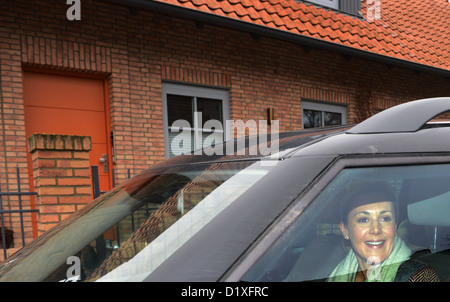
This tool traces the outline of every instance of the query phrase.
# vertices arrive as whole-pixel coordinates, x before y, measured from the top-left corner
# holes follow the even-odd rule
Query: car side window
[[[310,281],[450,281],[450,164],[415,165],[347,168],[341,171],[314,199],[260,258],[255,261],[241,279],[243,281],[256,281],[260,282],[281,281],[293,282]]]

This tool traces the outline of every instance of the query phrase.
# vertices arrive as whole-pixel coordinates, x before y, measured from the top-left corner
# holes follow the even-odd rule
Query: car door
[[[307,281],[332,281],[330,277],[338,271],[338,267],[348,258],[352,251],[357,255],[358,247],[351,240],[347,240],[340,222],[344,219],[340,214],[348,201],[351,192],[368,184],[369,188],[382,183],[391,193],[393,215],[391,219],[396,221],[392,237],[393,247],[380,264],[385,263],[394,256],[394,250],[398,241],[404,243],[404,251],[409,251],[406,259],[416,259],[433,269],[440,281],[450,281],[450,159],[449,155],[433,156],[422,154],[411,156],[390,156],[344,157],[337,161],[317,182],[311,185],[311,189],[297,199],[293,204],[267,231],[263,236],[229,272],[222,280],[227,281],[286,281],[290,282]],[[370,242],[372,248],[386,245],[387,239],[379,242]],[[407,260],[397,259],[399,265]],[[393,281],[397,281],[399,276],[394,276]]]

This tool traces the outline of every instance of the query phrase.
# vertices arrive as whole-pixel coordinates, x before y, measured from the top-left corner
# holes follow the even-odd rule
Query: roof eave
[[[204,23],[211,23],[216,25],[247,32],[252,34],[274,38],[299,44],[307,47],[323,49],[336,52],[348,56],[355,56],[390,65],[397,66],[450,78],[450,70],[406,60],[375,53],[324,40],[285,31],[223,16],[216,15],[180,6],[153,0],[100,0],[100,1],[141,8],[190,19]]]

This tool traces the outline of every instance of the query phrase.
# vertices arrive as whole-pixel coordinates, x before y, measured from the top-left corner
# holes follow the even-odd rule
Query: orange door
[[[100,78],[82,77],[63,74],[55,74],[26,71],[23,78],[24,87],[25,119],[26,134],[27,138],[34,133],[41,133],[71,135],[92,136],[92,149],[90,153],[90,165],[99,165],[99,175],[100,191],[110,190],[112,180],[110,176],[111,170],[110,137],[109,122],[106,98],[106,85],[105,80]],[[100,158],[106,153],[109,168],[104,172]],[[29,157],[29,167],[31,167],[31,157]],[[32,179],[32,168],[31,172],[30,179]]]

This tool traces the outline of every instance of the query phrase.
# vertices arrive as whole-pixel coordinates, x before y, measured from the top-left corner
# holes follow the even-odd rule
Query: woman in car
[[[345,194],[345,199],[341,207],[341,216],[340,229],[344,237],[350,244],[351,248],[346,256],[336,267],[327,281],[334,282],[392,282],[396,281],[403,282],[424,282],[439,281],[434,269],[417,260],[410,258],[411,251],[404,242],[397,234],[396,204],[394,195],[388,186],[381,183],[359,185]]]

